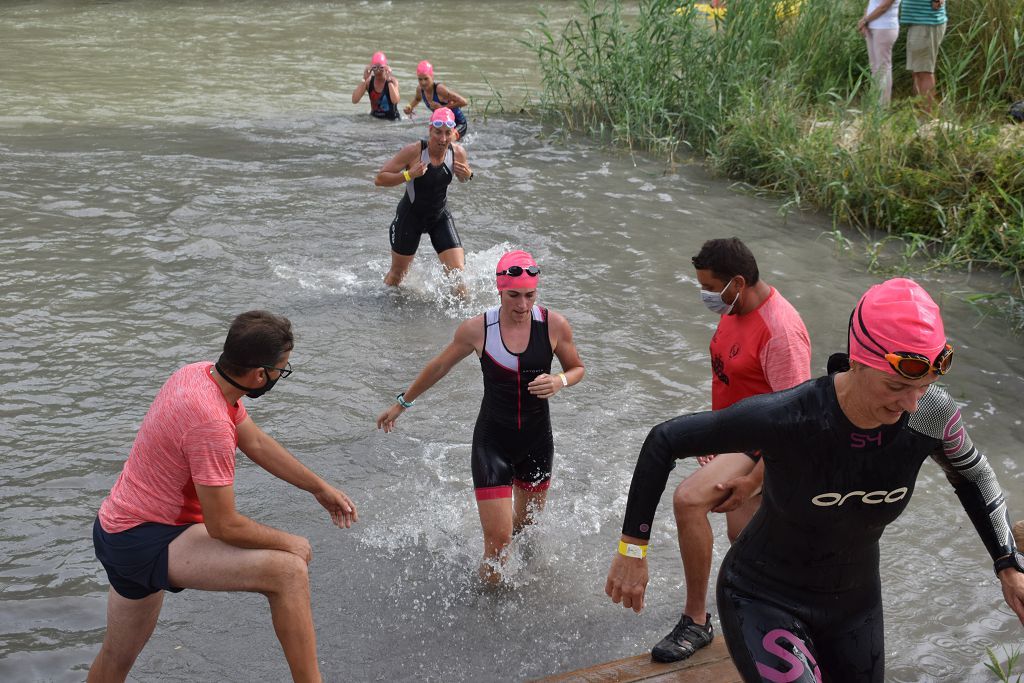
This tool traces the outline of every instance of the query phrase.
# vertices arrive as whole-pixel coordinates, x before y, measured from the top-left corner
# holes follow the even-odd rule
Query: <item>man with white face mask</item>
[[[707,309],[722,316],[710,344],[712,372],[712,410],[724,409],[745,397],[787,389],[810,379],[810,343],[808,333],[797,311],[781,294],[760,279],[756,260],[745,244],[737,238],[707,240],[692,261],[701,287],[700,296]],[[683,613],[675,628],[651,650],[654,661],[669,662],[684,659],[711,642],[713,633],[706,600],[712,558],[713,538],[708,512],[726,512],[729,541],[734,541],[759,507],[763,468],[759,453],[725,453],[701,461],[702,467],[677,486],[673,500],[687,593]]]

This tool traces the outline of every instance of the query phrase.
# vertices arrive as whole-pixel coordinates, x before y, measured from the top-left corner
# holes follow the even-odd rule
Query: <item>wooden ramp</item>
[[[730,659],[723,638],[719,635],[707,646],[699,650],[691,657],[680,662],[665,664],[656,663],[651,660],[650,653],[597,665],[575,671],[539,679],[538,683],[629,683],[639,681],[655,683],[741,683],[741,679]]]

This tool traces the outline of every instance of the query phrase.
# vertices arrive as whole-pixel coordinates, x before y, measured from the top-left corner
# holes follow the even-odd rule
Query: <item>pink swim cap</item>
[[[912,352],[934,360],[947,344],[939,308],[925,290],[914,281],[904,278],[895,278],[873,286],[862,296],[852,314],[849,332],[849,359],[891,374],[897,374],[885,357],[885,353]]]
[[[451,128],[455,128],[455,116],[451,109],[445,107],[441,107],[435,110],[434,110],[430,118],[430,125],[434,125],[436,121]]]
[[[417,69],[417,76],[427,76],[432,77],[434,72],[432,64],[428,60],[423,60],[418,64]]]
[[[385,55],[382,51],[378,51],[373,54],[371,61],[372,66],[387,66],[387,60]]]
[[[499,292],[510,289],[536,289],[540,275],[530,275],[525,269],[531,266],[536,267],[536,262],[527,251],[517,250],[503,254],[497,265],[497,288]],[[516,276],[501,273],[514,266],[522,267],[522,272]]]

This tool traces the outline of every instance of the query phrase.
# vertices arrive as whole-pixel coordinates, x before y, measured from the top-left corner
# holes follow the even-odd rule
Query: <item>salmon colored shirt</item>
[[[712,410],[723,409],[748,396],[778,391],[792,387],[810,379],[810,341],[805,325],[794,307],[772,287],[769,296],[754,310],[741,315],[723,315],[710,344],[712,371]]]
[[[185,366],[174,373],[161,388],[144,418],[122,472],[99,510],[100,525],[107,533],[118,533],[147,522],[169,525],[181,525],[203,522],[203,516],[194,485],[223,486],[233,484],[237,443],[237,428],[248,416],[243,404],[229,405],[211,374],[212,363],[202,362]]]

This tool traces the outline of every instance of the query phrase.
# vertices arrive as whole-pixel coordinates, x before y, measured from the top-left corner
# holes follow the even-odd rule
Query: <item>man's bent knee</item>
[[[308,567],[305,561],[296,555],[283,551],[273,551],[274,553],[267,569],[268,590],[262,592],[308,591],[309,582]]]
[[[719,499],[724,497],[723,493],[717,491],[711,486],[696,485],[685,480],[676,488],[673,497],[673,508],[677,517],[681,515],[707,515],[717,503],[716,493]]]

